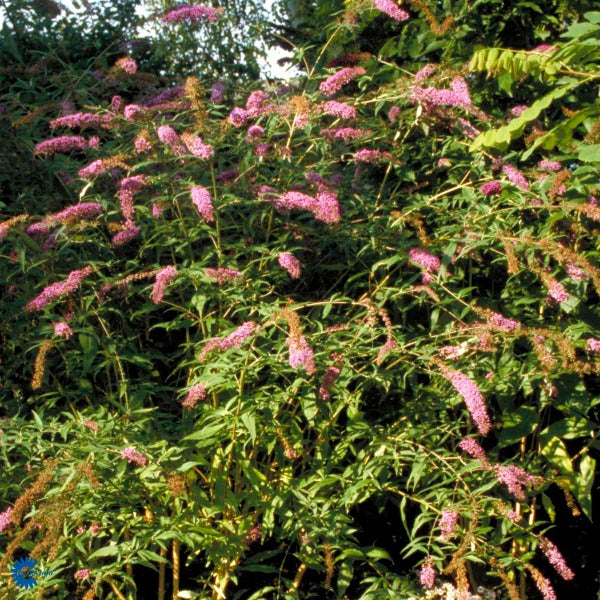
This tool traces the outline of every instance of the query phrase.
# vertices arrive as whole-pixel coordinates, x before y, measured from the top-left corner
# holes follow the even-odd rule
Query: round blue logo
[[[28,589],[35,587],[38,584],[34,577],[34,570],[38,561],[30,557],[26,557],[16,561],[11,568],[11,576],[17,587]]]

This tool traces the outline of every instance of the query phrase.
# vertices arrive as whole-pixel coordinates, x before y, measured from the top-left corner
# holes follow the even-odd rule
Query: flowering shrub
[[[575,55],[535,83],[543,100],[563,77],[575,77],[564,113],[542,113],[549,103],[507,115],[493,79],[470,77],[460,55],[426,67],[409,53],[330,71],[316,67],[294,88],[249,90],[226,110],[193,78],[156,104],[136,98],[122,109],[112,96],[98,99],[97,108],[47,119],[46,131],[94,133],[99,143],[81,135],[31,142],[40,169],[63,170],[65,195],[48,203],[31,198],[27,211],[7,214],[0,224],[3,295],[0,440],[5,470],[0,518],[1,572],[21,549],[45,560],[56,573],[39,587],[59,597],[124,597],[144,585],[144,573],[157,570],[156,586],[142,597],[177,597],[185,579],[187,597],[311,597],[311,590],[354,598],[443,597],[551,598],[590,576],[571,539],[566,560],[554,539],[564,518],[592,519],[600,364],[597,316],[591,308],[598,302],[598,108],[584,84],[598,79],[599,52]],[[435,37],[447,32],[418,2],[410,2],[406,12],[391,1],[358,4],[331,27],[331,39],[372,18],[389,19],[396,32],[415,21]],[[165,13],[165,23],[218,19],[221,10],[186,6]],[[597,12],[585,19],[586,39],[600,39]],[[393,531],[393,543],[377,539],[378,524]],[[558,55],[577,37],[553,41]],[[516,143],[527,126],[533,129],[524,148]],[[554,166],[578,160],[572,171]],[[140,76],[129,61],[119,67]]]

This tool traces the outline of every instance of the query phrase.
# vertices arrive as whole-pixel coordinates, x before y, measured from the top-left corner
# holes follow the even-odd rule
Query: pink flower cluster
[[[438,273],[441,267],[441,262],[439,258],[425,251],[415,247],[414,247],[409,250],[408,255],[409,259],[423,268],[425,272],[424,274],[424,283],[430,283],[432,280],[432,273]]]
[[[341,372],[341,368],[334,365],[330,365],[327,369],[324,375],[319,389],[319,393],[320,397],[324,400],[328,400],[330,397],[331,390],[335,382],[339,376]],[[338,354],[332,354],[332,358],[336,361],[341,360],[342,356]]]
[[[537,165],[539,169],[555,172],[560,171],[562,167],[561,163],[557,161],[544,160],[540,160]]]
[[[204,385],[198,383],[193,386],[190,389],[186,397],[182,402],[182,407],[188,410],[192,410],[194,408],[198,401],[204,401],[206,398],[206,389]]]
[[[216,348],[220,348],[222,350],[226,350],[232,348],[240,348],[243,342],[247,339],[260,327],[255,323],[251,321],[246,321],[229,335],[223,338],[215,337],[207,342],[201,352],[198,358],[200,362],[203,362],[207,354]]]
[[[493,313],[488,320],[488,325],[499,330],[504,331],[510,332],[515,330],[519,325],[518,321],[509,319],[498,313]]]
[[[318,108],[323,114],[327,114],[341,118],[348,119],[353,119],[357,117],[357,112],[355,107],[342,102],[331,100],[333,101],[327,101],[321,104]]]
[[[526,179],[522,173],[517,168],[510,164],[505,164],[502,168],[502,172],[507,176],[509,180],[520,188],[524,190],[529,190],[529,185]]]
[[[45,288],[39,296],[32,300],[25,306],[25,310],[29,312],[41,310],[51,302],[67,295],[77,290],[84,278],[88,276],[93,270],[92,266],[87,266],[80,270],[71,271],[66,281],[53,283]]]
[[[373,4],[382,12],[399,22],[403,22],[409,19],[410,15],[405,11],[399,8],[397,4],[391,0],[372,0]]]
[[[471,438],[463,438],[459,444],[459,448],[465,452],[470,456],[475,459],[481,461],[485,465],[489,465],[489,462],[485,453],[483,449],[475,439]]]
[[[450,370],[445,370],[442,374],[463,397],[466,405],[481,434],[486,435],[492,427],[483,398],[476,384],[469,378],[461,372]]]
[[[251,141],[255,141],[261,138],[264,134],[264,128],[258,125],[251,125],[248,129],[246,141],[250,142]]]
[[[275,105],[267,104],[268,98],[268,94],[261,90],[256,90],[251,93],[246,102],[246,107],[247,115],[251,118],[257,118],[273,109]]]
[[[248,111],[243,108],[239,107],[234,107],[230,113],[228,117],[229,123],[236,127],[240,127],[245,124],[245,123],[249,117]]]
[[[497,181],[492,181],[484,183],[480,188],[480,191],[486,196],[490,196],[498,193],[501,191],[502,187],[501,183]]]
[[[67,323],[63,322],[58,322],[53,324],[54,334],[63,338],[68,339],[74,334],[71,328]]]
[[[573,263],[568,263],[566,266],[566,271],[570,278],[574,281],[582,281],[586,279],[587,275],[585,271]]]
[[[450,90],[444,89],[438,89],[430,87],[426,88],[415,86],[412,90],[412,100],[422,102],[426,111],[430,110],[436,106],[457,106],[467,108],[472,107],[472,102],[466,81],[460,76],[453,79]]]
[[[600,353],[600,340],[593,338],[588,338],[587,341],[587,349],[591,351],[596,353]]]
[[[153,303],[158,304],[163,300],[166,287],[177,277],[178,273],[176,268],[171,265],[169,265],[161,269],[158,273],[157,273],[151,296]]]
[[[283,252],[279,254],[278,261],[280,265],[285,268],[293,279],[299,278],[301,274],[301,270],[300,261],[294,256],[290,253]]]
[[[171,11],[162,17],[162,21],[168,23],[179,23],[185,20],[196,21],[205,19],[211,22],[215,22],[222,16],[224,12],[222,8],[217,8],[200,5],[190,5],[188,6],[182,6]]]
[[[393,105],[390,109],[388,113],[388,119],[393,123],[397,121],[401,112],[401,111],[400,107]]]
[[[262,527],[260,523],[251,529],[245,536],[245,541],[247,544],[251,544],[260,540],[262,535]]]
[[[12,522],[11,519],[12,508],[11,507],[7,508],[4,512],[0,513],[0,532],[2,532],[10,526]]]
[[[433,588],[435,584],[436,570],[432,559],[428,558],[422,566],[420,572],[420,576],[419,576],[421,585],[425,588]]]
[[[99,427],[98,423],[92,420],[84,420],[83,419],[82,424],[95,432],[97,432],[99,428]]]
[[[180,137],[191,154],[200,158],[209,159],[214,153],[214,148],[210,145],[204,143],[201,137],[185,133]]]
[[[126,120],[133,122],[140,116],[146,112],[145,108],[137,104],[128,104],[124,109],[123,114]]]
[[[134,175],[136,176],[127,177],[121,180],[119,196],[121,209],[122,213],[126,220],[132,220],[134,213],[133,196],[139,191],[143,185],[147,183],[147,178],[142,175]]]
[[[81,569],[74,573],[74,579],[78,581],[82,581],[88,578],[91,574],[91,570],[87,569]]]
[[[135,225],[133,221],[127,220],[124,227],[121,231],[114,235],[110,242],[113,247],[118,247],[123,245],[137,238],[141,231],[141,227]]]
[[[144,106],[149,108],[155,106],[162,104],[169,101],[176,100],[182,97],[185,91],[183,86],[175,86],[164,91],[144,102]]]
[[[528,107],[527,105],[518,105],[511,108],[511,114],[516,117],[520,116]]]
[[[303,193],[294,191],[286,192],[274,201],[274,205],[276,210],[280,211],[297,209],[310,211],[316,218],[328,224],[337,223],[340,219],[339,203],[336,194],[323,188],[317,193],[316,198]]]
[[[419,81],[427,79],[437,70],[438,65],[431,63],[429,63],[424,66],[415,74],[414,79],[415,81]]]
[[[453,535],[455,531],[459,515],[457,511],[444,510],[439,524],[441,531],[441,538],[446,541],[450,539]]]
[[[102,213],[102,207],[100,203],[89,202],[71,206],[55,214],[46,216],[41,222],[34,224],[27,228],[26,233],[31,236],[42,235],[47,235],[50,231],[52,224],[60,223],[65,224],[81,219],[91,219]]]
[[[137,63],[133,58],[129,57],[124,57],[117,60],[115,64],[126,73],[131,75],[136,73],[138,69]]]
[[[559,575],[565,580],[569,581],[575,577],[575,573],[568,567],[564,558],[554,543],[544,536],[540,536],[539,539],[541,549],[546,556],[548,560],[556,570]]]
[[[465,135],[471,139],[475,139],[479,134],[480,136],[481,131],[472,125],[472,123],[465,119],[460,116],[457,120],[457,125],[460,131]]]
[[[212,202],[212,198],[210,193],[207,189],[200,185],[191,188],[191,199],[199,214],[204,218],[206,222],[214,222],[214,208]]]
[[[87,166],[82,168],[78,172],[79,177],[87,179],[92,177],[106,172],[107,168],[104,163],[103,159],[97,159],[91,163]]]
[[[344,67],[329,77],[320,84],[319,88],[326,96],[331,96],[338,92],[343,86],[349,83],[356,78],[365,74],[366,74],[366,70],[362,67]]]
[[[53,128],[60,126],[64,126],[70,128],[82,127],[92,126],[90,127],[105,126],[111,124],[113,118],[109,115],[100,115],[93,113],[87,113],[79,112],[59,117],[50,121],[50,127]]]
[[[47,155],[57,153],[67,152],[74,149],[84,150],[88,148],[97,148],[99,144],[99,138],[95,136],[87,140],[81,136],[62,136],[43,141],[37,144],[34,149],[34,154]]]
[[[342,128],[326,129],[321,129],[320,135],[330,140],[338,139],[342,139],[346,141],[366,136],[371,134],[371,130],[358,129],[347,127]]]
[[[537,483],[538,478],[531,475],[522,469],[514,465],[503,466],[501,465],[495,465],[491,468],[499,481],[507,486],[508,490],[518,499],[524,500],[526,496],[525,495],[524,488],[533,486]]]
[[[122,459],[127,459],[129,463],[134,463],[139,466],[146,466],[148,462],[148,459],[135,449],[132,447],[127,447],[119,452]]]
[[[289,347],[289,363],[292,368],[296,370],[303,366],[309,375],[315,371],[315,367],[313,351],[309,346],[304,336],[289,336],[286,341],[286,343]]]
[[[186,146],[183,144],[179,136],[171,126],[167,125],[163,125],[157,128],[157,134],[160,141],[168,145],[173,151],[176,156],[187,154]]]
[[[374,149],[365,149],[358,150],[353,156],[354,160],[361,162],[376,164],[383,161],[388,160],[393,160],[393,157],[391,153],[387,151],[382,151]]]
[[[243,278],[243,273],[237,270],[226,268],[206,268],[204,271],[207,276],[213,279],[216,279],[219,284],[222,284],[233,279]]]
[[[548,287],[548,291],[549,297],[558,302],[563,302],[569,299],[570,295],[560,283],[556,280],[552,280]]]

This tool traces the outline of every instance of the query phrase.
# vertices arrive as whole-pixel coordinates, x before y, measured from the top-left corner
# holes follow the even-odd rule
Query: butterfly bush
[[[569,110],[592,108],[584,85],[571,88],[563,113],[552,108],[529,120],[525,99],[559,83],[551,69],[530,69],[534,57],[550,61],[563,40],[529,51],[528,73],[516,74],[502,63],[480,69],[464,62],[472,47],[473,14],[489,21],[486,6],[452,6],[455,27],[443,32],[441,4],[371,0],[349,4],[313,37],[326,36],[325,48],[305,48],[308,71],[291,85],[189,79],[162,88],[132,57],[121,58],[82,96],[79,85],[31,118],[47,127],[81,130],[39,142],[45,134],[31,136],[34,163],[51,181],[60,175],[60,194],[27,189],[1,212],[0,237],[4,288],[0,385],[3,391],[0,445],[8,458],[0,524],[0,569],[5,573],[19,548],[74,567],[55,576],[63,596],[143,593],[138,566],[154,566],[175,595],[180,581],[195,581],[193,594],[223,598],[242,593],[323,597],[325,588],[351,598],[432,596],[478,598],[480,586],[514,598],[516,580],[530,597],[554,598],[591,582],[588,566],[560,553],[567,524],[591,517],[593,480],[594,384],[600,370],[600,345],[589,309],[600,290],[596,243],[598,222],[594,124]],[[222,8],[179,4],[165,10],[161,24],[174,38],[222,18]],[[365,52],[361,32],[376,26],[379,36]],[[268,585],[251,573],[280,573]],[[568,65],[575,80],[587,65]],[[368,521],[375,506],[381,522]],[[488,69],[489,78],[469,73]]]

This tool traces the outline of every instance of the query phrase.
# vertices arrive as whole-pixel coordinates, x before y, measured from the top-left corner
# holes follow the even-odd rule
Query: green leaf
[[[588,455],[585,455],[580,462],[580,471],[576,477],[576,484],[575,495],[582,509],[591,522],[592,520],[592,489],[595,473],[596,461]]]
[[[600,144],[593,144],[586,146],[581,146],[578,156],[579,160],[586,162],[600,162]]]
[[[253,444],[256,439],[256,424],[254,416],[248,413],[241,414],[241,420],[244,425],[250,434],[251,440]]]
[[[538,412],[535,407],[526,406],[522,406],[514,411],[507,411],[503,416],[503,426],[499,441],[500,448],[519,441],[523,437],[529,436],[536,429]]]
[[[112,546],[107,546],[99,549],[94,552],[88,557],[88,562],[96,558],[111,556],[116,556],[120,554],[119,547],[116,545]]]
[[[556,514],[555,508],[552,502],[548,496],[544,493],[542,493],[542,504],[549,517],[551,522],[555,522]]]
[[[547,445],[542,448],[542,453],[552,465],[560,469],[561,474],[573,474],[573,468],[570,457],[564,444],[561,439],[557,437],[553,437]]]
[[[596,11],[589,11],[591,12],[587,12],[583,15],[585,19],[591,22],[596,24],[600,23],[600,12]]]

